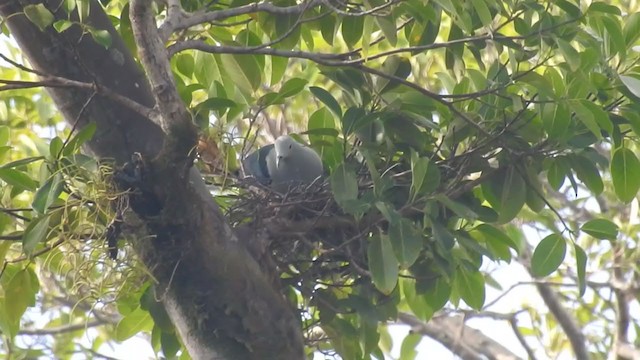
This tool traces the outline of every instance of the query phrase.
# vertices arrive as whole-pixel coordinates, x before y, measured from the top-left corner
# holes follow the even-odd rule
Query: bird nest
[[[228,217],[236,229],[241,240],[247,240],[247,247],[262,266],[284,285],[292,285],[312,289],[319,283],[326,282],[336,285],[351,283],[354,278],[368,273],[366,263],[365,251],[368,233],[354,217],[344,213],[335,200],[327,181],[318,179],[315,183],[291,188],[286,194],[280,194],[246,179],[240,181],[237,185],[241,190],[232,205],[228,209]]]

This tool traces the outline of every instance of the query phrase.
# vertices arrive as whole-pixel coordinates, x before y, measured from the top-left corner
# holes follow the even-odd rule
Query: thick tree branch
[[[422,334],[431,338],[439,342],[459,357],[465,360],[497,359],[506,360],[510,360],[520,359],[519,357],[503,346],[497,341],[479,331],[464,324],[464,316],[460,315],[452,316],[441,316],[432,318],[428,323],[423,322],[412,315],[404,313],[398,313],[399,320],[410,326],[414,332]]]
[[[629,350],[634,349],[629,345],[628,332],[631,318],[627,294],[620,285],[625,283],[625,277],[623,272],[625,247],[620,243],[615,243],[612,249],[613,255],[613,271],[612,288],[615,295],[616,305],[616,326],[614,347],[618,360],[635,359],[637,351],[629,353]]]
[[[587,346],[586,338],[576,320],[563,305],[561,300],[556,292],[550,285],[540,282],[536,282],[535,285],[541,297],[551,312],[558,322],[565,333],[570,343],[576,359],[585,360],[590,359],[590,355]],[[531,253],[531,248],[527,247],[523,250],[522,259],[522,263],[532,276],[530,263]]]
[[[158,239],[137,247],[148,266],[152,268],[164,291],[163,301],[192,357],[206,359],[218,356],[234,359],[301,358],[303,354],[301,330],[293,312],[237,239],[210,195],[202,189],[200,176],[192,165],[192,152],[197,136],[196,129],[178,94],[165,50],[156,30],[154,16],[148,1],[138,0],[131,3],[131,23],[143,66],[148,74],[158,109],[163,119],[162,123],[168,135],[162,152],[153,162],[153,172],[150,186],[163,205],[160,219],[149,219],[148,226]],[[194,281],[192,290],[183,286],[194,277],[208,277],[206,282]],[[191,183],[199,186],[190,186],[185,176],[190,168]],[[204,312],[198,309],[203,302],[211,307]],[[192,264],[199,264],[205,268],[194,268]],[[218,289],[209,293],[207,287]]]
[[[305,10],[318,6],[322,3],[322,0],[308,0],[297,5],[285,7],[276,6],[271,3],[266,2],[262,3],[258,2],[247,5],[229,9],[223,10],[200,12],[191,14],[180,11],[174,11],[169,13],[174,15],[169,17],[162,25],[159,30],[159,38],[165,43],[173,32],[183,30],[200,24],[223,20],[232,17],[263,12],[273,15],[286,15],[299,14]]]
[[[174,125],[186,129],[196,130],[190,116],[182,102],[177,90],[168,59],[164,56],[165,49],[158,36],[158,31],[155,25],[154,15],[151,11],[151,4],[147,1],[132,1],[130,12],[131,23],[141,62],[144,68],[151,86],[156,102],[156,106],[162,115],[162,127],[169,133]],[[170,132],[169,136],[173,136]]]
[[[615,347],[616,351],[616,355],[621,359],[630,360],[640,360],[640,349],[635,348],[631,344],[627,343],[618,343]]]

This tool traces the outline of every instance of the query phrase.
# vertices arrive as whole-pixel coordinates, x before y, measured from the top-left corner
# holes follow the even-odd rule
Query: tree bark
[[[114,159],[116,164],[123,164],[136,151],[149,161],[149,187],[159,201],[157,212],[140,214],[144,235],[135,240],[134,247],[157,281],[164,304],[191,356],[196,359],[303,359],[303,344],[298,316],[262,273],[258,265],[239,242],[195,170],[187,168],[183,171],[171,172],[178,164],[171,163],[174,157],[154,158],[166,150],[167,137],[158,124],[122,103],[103,95],[99,88],[106,88],[150,108],[154,106],[154,98],[147,79],[102,9],[95,1],[91,1],[90,17],[84,21],[95,28],[109,30],[113,44],[107,49],[97,43],[77,25],[59,34],[50,26],[42,32],[22,14],[22,9],[29,1],[0,1],[0,14],[33,68],[43,73],[83,82],[96,84],[95,94],[79,88],[48,88],[49,92],[68,123],[78,128],[95,121],[98,131],[88,145],[91,152],[103,159]],[[67,14],[61,11],[60,0],[44,1],[57,19],[67,19]],[[187,157],[186,153],[173,155]]]
[[[467,326],[462,315],[436,317],[428,322],[424,322],[409,314],[403,313],[399,313],[398,318],[404,323],[411,326],[412,331],[429,337],[439,342],[454,354],[462,359],[467,360],[496,359],[494,360],[519,360],[522,359],[513,353],[497,341],[486,335],[480,331]]]

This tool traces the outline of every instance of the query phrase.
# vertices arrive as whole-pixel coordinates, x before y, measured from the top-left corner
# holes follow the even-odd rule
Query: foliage
[[[319,197],[321,206],[287,219],[286,229],[316,218],[328,222],[331,232],[314,222],[310,233],[288,240],[297,244],[293,256],[272,244],[285,295],[301,312],[309,352],[338,353],[343,359],[382,358],[389,351],[385,323],[398,319],[398,313],[409,313],[426,322],[443,309],[485,310],[485,286],[498,286],[486,270],[489,263],[524,262],[534,278],[570,279],[575,285],[567,296],[587,309],[610,308],[589,276],[598,268],[620,267],[625,274],[614,274],[616,278],[636,277],[635,224],[623,204],[635,203],[640,184],[640,163],[636,155],[639,126],[640,71],[635,47],[640,37],[640,15],[603,2],[548,1],[368,1],[344,4],[311,1],[303,4],[285,0],[271,3],[277,8],[296,7],[296,11],[245,11],[186,28],[174,28],[167,41],[178,91],[204,135],[213,138],[222,153],[213,171],[200,160],[201,170],[216,184],[238,168],[238,158],[246,156],[256,138],[263,143],[286,129],[308,136],[309,143],[321,155],[330,175]],[[96,352],[105,341],[123,341],[139,333],[150,333],[154,350],[173,358],[182,347],[153,292],[150,279],[126,246],[118,261],[108,260],[102,240],[114,214],[107,202],[117,195],[103,180],[106,167],[80,152],[81,145],[94,134],[91,128],[65,130],[64,136],[45,136],[63,121],[47,97],[34,88],[9,87],[10,79],[35,81],[34,75],[9,63],[2,68],[0,115],[0,178],[3,182],[0,254],[4,256],[0,305],[0,328],[10,352],[32,354],[18,336],[33,316],[28,309],[37,308],[54,316],[47,326],[100,322],[99,335],[89,349],[74,349],[68,338],[83,335],[85,327],[50,341],[56,358],[70,358],[70,351]],[[25,15],[39,27],[64,32],[77,25],[107,49],[113,42],[109,33],[82,23],[88,1],[66,1],[69,20],[54,22],[52,11],[41,4],[25,7]],[[135,52],[127,1],[108,1],[104,5],[122,39]],[[181,2],[186,11],[205,9],[212,13],[244,9],[247,1],[216,2],[187,0]],[[607,354],[615,331],[609,324],[606,334],[592,340],[591,352]],[[225,187],[217,200],[225,209],[233,209],[243,195]],[[562,353],[566,337],[545,341],[548,353]],[[61,294],[72,301],[63,306],[50,304]],[[158,18],[170,16],[165,5],[157,5]],[[581,326],[599,320],[577,314]],[[593,198],[610,213],[596,214]],[[534,323],[542,321],[536,309],[530,309]],[[417,344],[412,334],[407,336],[407,348]],[[416,356],[403,346],[404,360]],[[543,240],[530,241],[535,228]],[[527,338],[544,337],[531,329]],[[275,195],[267,203],[286,202]]]

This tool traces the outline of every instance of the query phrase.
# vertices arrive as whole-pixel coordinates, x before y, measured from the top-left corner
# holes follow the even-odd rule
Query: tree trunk
[[[172,163],[162,167],[149,169],[149,183],[159,201],[157,212],[141,214],[144,236],[136,238],[134,247],[157,281],[164,304],[191,356],[195,359],[303,359],[303,344],[299,320],[277,289],[272,286],[255,261],[237,239],[194,168],[184,172],[185,176],[171,174]],[[75,87],[50,87],[49,92],[68,123],[79,128],[95,121],[98,131],[88,145],[91,152],[103,159],[114,159],[116,164],[124,164],[135,151],[150,161],[162,151],[166,136],[158,125],[120,101],[105,95],[104,88],[133,100],[146,107],[153,107],[153,97],[146,78],[100,6],[93,0],[89,18],[84,21],[95,28],[110,31],[112,43],[108,50],[96,43],[89,34],[82,34],[80,26],[74,26],[59,34],[50,26],[43,32],[23,15],[22,8],[30,2],[4,1],[0,2],[0,14],[33,68],[45,74],[97,85],[95,92]],[[57,19],[67,19],[67,14],[61,11],[60,0],[44,1]],[[173,177],[168,182],[163,176]]]

